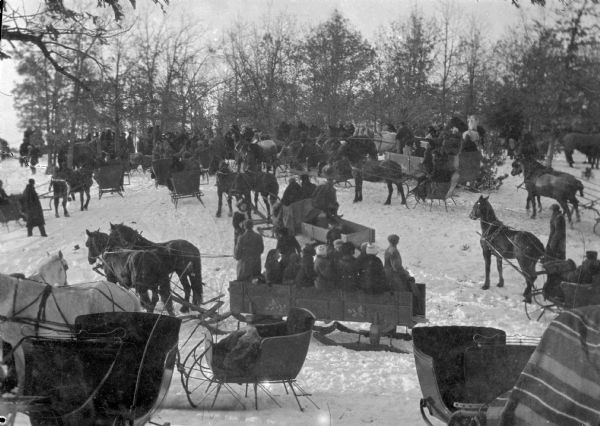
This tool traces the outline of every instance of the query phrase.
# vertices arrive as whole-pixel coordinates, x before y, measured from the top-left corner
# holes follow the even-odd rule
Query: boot
[[[40,232],[42,237],[47,237],[46,230],[45,232],[45,227],[43,226],[39,226]]]

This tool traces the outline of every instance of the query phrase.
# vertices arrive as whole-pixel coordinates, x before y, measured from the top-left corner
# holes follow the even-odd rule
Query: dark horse
[[[545,253],[543,244],[536,236],[529,232],[516,230],[505,225],[497,218],[487,197],[480,196],[479,200],[475,203],[469,217],[474,220],[480,220],[481,234],[480,242],[485,263],[485,282],[481,289],[490,289],[490,267],[492,254],[496,257],[499,278],[498,287],[503,287],[504,283],[502,271],[502,259],[516,259],[520,267],[520,271],[526,281],[526,288],[523,294],[526,303],[532,303],[532,290],[536,277],[535,266],[538,260],[543,257]]]
[[[396,185],[398,194],[401,196],[401,204],[407,205],[402,183],[404,176],[405,178],[401,165],[393,161],[389,160],[380,161],[376,160],[369,160],[363,163],[362,172],[363,179],[370,182],[386,182],[388,189],[388,196],[383,205],[390,205],[393,192],[393,184]],[[360,195],[360,199],[362,202],[362,192]]]
[[[62,204],[65,217],[70,217],[67,208],[67,203],[68,199],[75,200],[75,193],[80,193],[80,210],[83,211],[88,209],[90,198],[90,189],[93,184],[92,176],[93,172],[87,165],[77,170],[73,170],[66,168],[60,168],[50,181],[49,190],[53,190],[53,195],[55,210],[55,216],[59,218],[58,208],[59,202],[62,197]],[[86,196],[86,200],[84,204],[84,193]]]
[[[184,291],[184,301],[189,304],[190,297],[190,291],[192,294],[192,303],[197,306],[202,303],[203,289],[201,259],[200,252],[198,248],[187,240],[179,239],[158,243],[153,242],[146,239],[137,231],[123,224],[110,224],[111,228],[110,237],[115,246],[135,250],[146,250],[153,249],[164,263],[170,273],[175,272],[178,276]],[[188,312],[189,308],[185,303],[181,308],[181,312]]]
[[[377,162],[377,147],[372,139],[357,137],[350,137],[344,142],[335,138],[331,138],[324,142],[323,148],[329,155],[329,163],[338,180],[344,180],[350,177],[349,172],[355,180],[355,195],[354,202],[358,202],[362,201],[362,186],[363,180],[374,181],[387,181],[389,190],[393,181],[397,183],[398,190],[402,195],[404,205],[406,203],[403,191],[398,181],[402,174],[400,166],[396,164],[386,163],[385,168],[386,174],[382,173],[383,171],[382,164],[374,163],[372,161]],[[388,205],[391,198],[390,194],[386,203]]]
[[[592,168],[599,168],[600,152],[600,134],[567,133],[563,138],[563,145],[567,162],[568,162],[570,167],[573,167],[574,162],[572,156],[573,152],[575,149],[586,155]]]
[[[528,157],[523,157],[513,162],[511,174],[514,176],[523,173],[526,188],[528,193],[527,202],[527,206],[532,203],[533,209],[532,218],[536,218],[536,212],[535,197],[538,197],[538,205],[539,203],[539,196],[543,196],[555,199],[560,205],[562,209],[567,215],[569,222],[572,223],[572,215],[567,203],[570,202],[573,206],[578,222],[580,219],[576,194],[579,190],[581,196],[583,196],[583,183],[569,174],[555,171]]]
[[[158,301],[159,295],[169,315],[174,315],[173,306],[170,295],[170,286],[169,271],[163,263],[155,250],[124,250],[111,244],[110,235],[97,231],[85,231],[88,236],[86,243],[88,250],[88,260],[91,266],[98,260],[102,261],[105,277],[110,282],[117,283],[126,288],[133,288],[139,294],[142,306],[150,312],[153,312]],[[152,291],[152,298],[147,294]]]
[[[327,155],[320,146],[315,143],[307,142],[292,141],[282,148],[278,155],[278,163],[287,165],[293,169],[305,171],[316,168],[320,174],[323,167],[327,162]]]
[[[276,178],[273,174],[257,171],[254,172],[250,171],[242,173],[233,172],[225,162],[222,162],[217,173],[218,209],[215,216],[220,218],[222,209],[222,200],[223,194],[227,194],[227,202],[229,209],[229,216],[232,216],[232,197],[243,200],[247,207],[248,218],[251,218],[252,202],[251,191],[255,192],[254,201],[254,208],[257,209],[258,194],[261,194],[267,210],[268,218],[270,218],[270,201],[277,200],[279,189],[279,185]]]
[[[275,175],[277,166],[277,159],[279,148],[273,139],[257,140],[254,134],[254,140],[250,143],[239,143],[239,149],[241,158],[246,164],[248,169],[254,171],[261,171],[264,164],[268,173],[271,169]]]

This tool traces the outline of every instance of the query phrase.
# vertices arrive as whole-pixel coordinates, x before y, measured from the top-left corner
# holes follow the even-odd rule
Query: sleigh
[[[173,317],[147,313],[110,312],[106,313],[77,316],[74,332],[62,338],[27,337],[23,341],[26,364],[24,396],[0,398],[0,409],[3,414],[22,412],[28,415],[32,425],[63,425],[67,426],[117,424],[144,425],[165,397],[171,380],[176,358],[178,337],[181,320]]]
[[[537,340],[508,338],[503,330],[485,327],[453,326],[417,327],[412,331],[416,369],[423,397],[420,401],[420,411],[425,422],[431,426],[428,416],[433,416],[445,423],[450,423],[454,417],[461,415],[463,411],[476,412],[481,408],[512,388],[536,347]]]
[[[94,170],[94,178],[98,184],[99,192],[99,199],[101,199],[103,194],[108,193],[116,193],[123,197],[122,193],[124,190],[123,186],[124,172],[124,168],[122,163],[108,165]]]
[[[273,318],[282,318],[294,307],[308,309],[320,320],[334,323],[324,327],[315,327],[323,334],[339,329],[369,337],[372,344],[378,345],[380,336],[386,334],[395,335],[396,327],[401,326],[411,329],[417,323],[425,321],[425,284],[417,284],[420,293],[418,299],[410,292],[402,292],[375,294],[367,294],[361,291],[325,290],[309,287],[301,287],[279,284],[255,284],[243,281],[232,281],[229,286],[230,298],[230,310],[234,316],[248,323],[262,317]],[[344,326],[339,326],[337,321],[371,323],[369,331],[358,332]]]
[[[170,178],[171,188],[171,200],[174,204],[176,209],[180,199],[187,198],[197,198],[202,205],[203,203],[201,198],[203,194],[200,188],[200,179],[202,171],[199,169],[196,169],[173,173]]]

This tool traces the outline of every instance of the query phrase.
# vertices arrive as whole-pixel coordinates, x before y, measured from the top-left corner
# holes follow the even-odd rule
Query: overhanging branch
[[[78,84],[86,91],[90,91],[90,88],[77,77],[67,70],[57,62],[48,49],[46,43],[43,39],[43,35],[32,34],[23,32],[19,30],[3,29],[2,34],[2,38],[8,41],[13,41],[35,45],[42,53],[45,58],[47,58],[56,71]]]

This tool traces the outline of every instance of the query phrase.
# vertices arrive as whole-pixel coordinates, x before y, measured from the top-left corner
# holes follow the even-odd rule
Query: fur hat
[[[343,245],[344,241],[342,239],[338,239],[333,242],[334,249],[335,248],[337,251]]]
[[[322,169],[322,173],[326,178],[331,179],[335,177],[334,174],[335,173],[333,168],[330,166],[326,166]]]
[[[559,205],[555,203],[550,206],[550,209],[554,211],[560,211],[560,207]]]
[[[399,236],[395,234],[392,234],[388,236],[388,242],[392,244],[393,245],[397,245],[399,241]]]
[[[327,246],[325,245],[319,245],[318,247],[317,245],[316,252],[317,256],[326,256],[327,254]]]
[[[243,212],[246,212],[247,210],[247,204],[244,200],[240,200],[237,204],[238,211],[239,210]]]
[[[34,179],[30,179],[28,180],[29,184],[34,185],[35,185],[35,181]]]
[[[378,248],[376,245],[369,243],[366,247],[366,253],[369,254],[376,255],[378,252]]]
[[[244,229],[252,229],[254,225],[253,221],[250,219],[248,219],[243,222]]]

